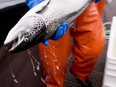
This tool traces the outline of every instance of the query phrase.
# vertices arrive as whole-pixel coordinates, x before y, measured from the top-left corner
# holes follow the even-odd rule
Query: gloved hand
[[[56,33],[55,34],[51,39],[53,40],[57,40],[64,36],[68,28],[68,23],[65,22],[61,24],[57,29]],[[30,10],[32,8],[43,1],[45,0],[26,0],[26,3]],[[50,45],[49,44],[49,42],[50,41],[47,40],[43,41],[43,44],[46,46]]]
[[[52,38],[50,39],[54,40],[57,40],[64,36],[66,32],[68,29],[68,23],[65,22],[63,23],[58,27],[56,32]],[[42,43],[47,46],[49,45],[49,41],[47,40],[46,40]]]

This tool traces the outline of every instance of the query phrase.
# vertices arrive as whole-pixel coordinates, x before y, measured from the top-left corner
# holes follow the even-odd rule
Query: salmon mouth
[[[10,51],[8,52],[15,53],[20,52],[30,48],[35,45],[36,45],[41,42],[45,40],[45,38],[44,38],[46,34],[46,26],[45,26],[40,30],[42,31],[39,31],[36,35],[35,33],[31,34],[28,33],[28,35],[22,34],[22,35],[18,37],[14,40],[11,42],[7,44],[5,44],[5,47]]]
[[[30,17],[25,17],[24,20],[20,21],[17,23],[19,25],[14,26],[8,34],[4,42],[5,47],[12,53],[15,53],[26,50],[27,49],[43,41],[46,34],[46,26],[44,22],[41,18],[34,16],[28,16]]]
[[[8,48],[9,52],[12,52],[10,53],[14,52],[22,41],[23,39],[19,41],[18,36],[17,38],[9,43],[4,45],[7,50]]]

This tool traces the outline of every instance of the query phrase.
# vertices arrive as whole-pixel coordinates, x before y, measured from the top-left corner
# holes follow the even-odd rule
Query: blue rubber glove
[[[101,1],[102,0],[92,0],[96,3],[97,3]]]
[[[30,10],[32,8],[38,4],[44,1],[45,0],[26,0],[26,3]]]
[[[68,23],[65,22],[61,24],[57,29],[56,33],[54,35],[51,39],[53,40],[57,40],[64,36],[68,28]],[[26,0],[26,3],[30,10],[32,8],[43,1],[45,0]],[[43,44],[46,46],[50,45],[49,44],[49,42],[50,41],[47,40],[43,41]]]
[[[57,40],[63,37],[68,29],[68,23],[65,22],[61,24],[57,29],[57,30],[54,35],[51,39],[53,40]],[[49,41],[47,40],[46,40],[42,43],[46,46],[50,45],[49,44]]]

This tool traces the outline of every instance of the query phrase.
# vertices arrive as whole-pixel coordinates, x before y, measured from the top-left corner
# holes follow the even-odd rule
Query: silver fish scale
[[[43,38],[47,39],[54,35],[54,34],[59,26],[60,26],[62,22],[66,22],[66,16],[62,16],[64,17],[60,16],[62,15],[64,10],[62,9],[63,10],[53,8],[57,11],[54,12],[54,14],[50,14],[48,18],[47,16],[44,20],[45,20],[46,28],[47,28],[46,31],[46,36]],[[57,14],[57,19],[56,17]],[[59,10],[61,11],[58,11]],[[56,19],[55,20],[55,18],[56,18]],[[54,19],[54,20],[53,21],[53,19]]]
[[[63,9],[59,9],[53,8],[57,11],[53,12],[55,13],[51,15],[50,16],[49,18],[51,19],[46,20],[48,21],[44,23],[47,23],[46,36],[45,37],[46,39],[52,36],[53,36],[57,29],[61,24],[62,22],[66,22],[70,24],[72,21],[71,21],[73,17],[77,15],[78,13],[78,15],[83,12],[83,11],[89,4],[90,2],[91,4],[92,0],[89,0],[82,8],[77,11],[73,12],[69,14],[67,14],[63,16],[61,16],[63,13],[63,11],[66,11]],[[59,16],[58,18],[60,19],[52,20],[52,18],[56,19],[53,17],[57,17],[55,16]],[[61,11],[58,11],[59,10]],[[59,12],[61,13],[58,13]]]
[[[29,42],[29,41],[32,41],[34,37],[35,38],[37,35],[40,34],[40,32],[43,26],[44,26],[44,21],[40,18],[35,16],[31,16],[26,18],[27,20],[29,21],[29,24],[27,24],[28,26],[26,26],[26,29],[25,32],[23,33],[24,39],[25,42]],[[30,19],[28,20],[28,19]],[[30,20],[30,21],[29,20]],[[30,28],[31,27],[31,28]]]

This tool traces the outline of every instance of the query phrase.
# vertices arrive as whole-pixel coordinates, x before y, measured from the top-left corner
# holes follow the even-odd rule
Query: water
[[[56,48],[55,47],[50,45],[50,52],[51,52],[53,56],[53,60],[56,67],[55,67],[53,71],[52,72],[51,68],[48,67],[47,73],[53,72],[54,74],[54,75],[58,76],[59,72],[58,74],[57,71],[60,72],[61,75],[61,73],[64,74],[64,72],[60,70],[61,65],[60,65],[59,61],[58,61],[54,51],[52,51]],[[33,55],[32,53],[29,49],[27,50],[32,66],[34,75],[37,76],[36,70],[39,70],[40,68],[40,64],[37,60]],[[45,48],[44,51],[44,56],[45,60],[44,60],[49,67],[49,63],[50,65],[49,61],[46,59],[50,56],[48,55],[47,54]],[[46,83],[44,82],[50,78],[49,74],[47,75],[45,75],[45,79],[41,77],[41,81],[44,83]],[[34,62],[36,62],[37,66],[34,65]],[[59,85],[60,85],[60,81],[57,81]],[[44,74],[45,74],[45,73],[44,72]],[[62,79],[62,78],[61,77],[61,79]]]
[[[44,83],[45,83],[45,79],[44,81],[43,77],[41,77],[41,81]]]
[[[50,52],[52,53],[54,62],[55,62],[56,66],[59,66],[60,64],[58,61],[56,56],[53,50],[54,48],[55,50],[55,47],[50,45]]]
[[[19,82],[16,78],[15,74],[14,74],[11,64],[10,67],[10,71],[12,76],[14,80],[13,80],[18,86],[19,87],[20,87]]]
[[[38,64],[36,67],[36,69],[39,71],[40,68]]]
[[[33,68],[32,67],[34,75],[37,76],[37,74],[35,70],[35,66],[31,57],[30,56],[30,60]]]
[[[40,68],[40,63],[33,55],[31,51],[31,50],[28,49],[27,51],[32,65],[34,75],[37,76],[36,70],[38,70],[39,72]],[[37,66],[34,65],[34,62],[36,62]],[[34,61],[33,62],[33,60],[34,60]]]

